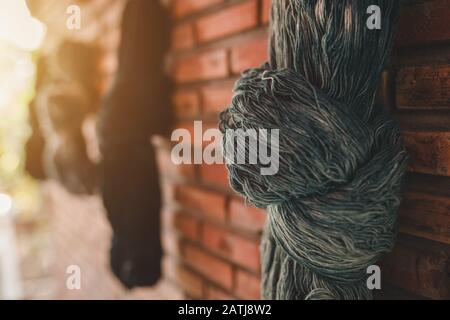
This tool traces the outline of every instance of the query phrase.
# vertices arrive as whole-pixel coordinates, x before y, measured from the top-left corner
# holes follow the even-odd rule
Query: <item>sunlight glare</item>
[[[44,38],[46,29],[44,25],[36,19],[32,17],[28,8],[25,0],[0,0],[0,39],[8,42],[21,49],[28,51],[33,51],[39,48]]]
[[[6,194],[0,193],[0,216],[3,216],[9,214],[12,208],[13,203],[11,198],[10,196]]]

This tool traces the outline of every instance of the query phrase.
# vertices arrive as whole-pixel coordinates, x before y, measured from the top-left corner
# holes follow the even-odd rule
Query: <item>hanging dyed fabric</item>
[[[258,68],[247,71],[237,83],[232,104],[221,116],[220,129],[280,129],[279,145],[280,165],[278,173],[272,176],[261,176],[259,165],[227,164],[232,187],[254,205],[268,210],[268,222],[263,236],[262,255],[263,294],[266,299],[369,299],[372,295],[366,284],[368,266],[376,263],[381,255],[392,250],[396,233],[396,217],[401,198],[401,183],[407,166],[407,157],[397,124],[390,118],[377,98],[378,82],[391,52],[399,13],[399,1],[385,0],[273,0],[271,23],[270,62]],[[381,29],[370,30],[366,24],[368,17],[367,10],[372,4],[381,7]],[[232,143],[224,135],[224,145]]]
[[[160,240],[160,220],[161,198],[158,175],[154,151],[150,144],[150,135],[164,133],[168,126],[168,88],[163,68],[164,57],[168,46],[167,14],[158,1],[140,0],[132,0],[127,3],[124,13],[122,24],[122,38],[119,50],[119,67],[115,82],[100,112],[99,138],[103,158],[102,169],[102,192],[104,204],[114,233],[111,248],[111,266],[113,271],[126,287],[152,286],[160,277],[160,263],[162,252]]]

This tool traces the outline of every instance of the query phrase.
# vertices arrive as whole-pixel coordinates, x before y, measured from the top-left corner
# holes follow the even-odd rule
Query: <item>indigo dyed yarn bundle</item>
[[[220,129],[280,129],[279,151],[280,161],[278,173],[272,176],[260,175],[260,166],[248,164],[228,164],[231,186],[253,205],[267,209],[268,221],[263,235],[262,254],[263,296],[267,299],[370,299],[372,295],[366,284],[368,266],[375,264],[382,254],[390,251],[395,240],[397,211],[401,201],[401,186],[407,163],[407,157],[399,129],[377,98],[379,78],[391,52],[399,13],[399,1],[385,0],[273,0],[271,20],[270,62],[260,67],[246,71],[236,85],[232,104],[221,116]],[[382,28],[378,31],[367,28],[367,7],[377,4],[381,9]],[[224,134],[224,145],[230,142]]]

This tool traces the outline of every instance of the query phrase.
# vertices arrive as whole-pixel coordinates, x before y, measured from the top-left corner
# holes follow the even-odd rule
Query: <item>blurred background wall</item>
[[[103,97],[111,86],[118,66],[117,56],[121,33],[120,26],[126,0],[64,1],[30,0],[28,4],[32,12],[46,27],[46,38],[39,50],[39,60],[42,64],[36,85],[36,94],[30,105],[31,124],[35,120],[34,132],[28,143],[27,168],[40,182],[40,205],[32,219],[27,219],[17,227],[22,249],[22,269],[25,299],[173,299],[182,297],[181,292],[173,285],[164,281],[155,288],[129,291],[125,289],[111,273],[109,263],[109,252],[112,233],[98,190],[97,167],[100,161],[96,131],[97,114]],[[70,13],[66,10],[72,5],[79,5],[81,16],[81,29],[70,29],[65,26]],[[81,290],[69,290],[67,284],[69,266],[77,266],[81,272]],[[74,110],[67,116],[62,112],[40,107],[40,103],[48,107],[54,100],[56,106],[60,99]],[[61,127],[49,125],[50,129],[39,130],[48,120],[41,117],[47,111],[53,123],[61,121]],[[43,139],[42,149],[36,148],[38,139]],[[56,141],[52,149],[52,140],[58,138],[63,141]],[[72,88],[81,85],[80,93]],[[67,128],[69,124],[75,128]],[[84,151],[78,149],[79,144]]]
[[[149,137],[149,142],[156,146],[164,196],[163,224],[164,260],[164,278],[156,288],[126,291],[109,272],[108,258],[111,232],[100,198],[93,187],[91,195],[77,195],[78,188],[69,191],[57,182],[44,181],[39,183],[39,201],[35,202],[33,213],[18,215],[15,221],[21,265],[24,298],[99,299],[146,299],[187,298],[210,299],[259,299],[259,240],[266,216],[263,211],[249,207],[229,189],[225,167],[218,165],[173,165],[170,158],[171,145],[166,137]],[[403,12],[401,27],[392,65],[397,77],[385,78],[382,92],[392,112],[401,124],[411,156],[410,172],[406,185],[406,198],[400,214],[400,236],[394,252],[381,262],[383,287],[377,298],[417,298],[450,299],[450,30],[448,23],[450,0],[409,1]],[[170,0],[165,2],[170,11],[173,28],[171,52],[167,58],[167,70],[174,83],[171,106],[177,118],[173,128],[186,128],[193,132],[193,120],[203,120],[204,130],[217,126],[217,116],[231,101],[233,84],[243,70],[260,64],[267,59],[267,30],[269,19],[270,0]],[[61,43],[68,40],[99,49],[99,54],[89,72],[89,87],[95,89],[93,101],[100,101],[112,83],[117,66],[117,52],[120,36],[119,24],[125,0],[28,0],[32,13],[47,26],[46,40],[40,49],[40,55],[54,60]],[[94,167],[100,162],[95,131],[96,115],[99,102],[84,112],[80,120],[82,131],[66,135],[84,140],[86,151],[86,162]],[[66,29],[66,9],[71,4],[79,4],[82,14],[81,30]],[[80,266],[82,273],[82,290],[67,290],[67,268],[70,264]],[[62,148],[62,155],[69,154],[71,148]],[[35,98],[41,93],[38,89]]]

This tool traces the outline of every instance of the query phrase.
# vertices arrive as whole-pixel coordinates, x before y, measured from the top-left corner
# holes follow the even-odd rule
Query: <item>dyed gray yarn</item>
[[[407,157],[398,127],[385,112],[377,97],[379,78],[391,52],[399,11],[399,2],[391,0],[273,0],[269,64],[245,72],[236,85],[232,104],[221,116],[220,129],[280,129],[280,170],[275,176],[262,176],[258,165],[228,164],[231,186],[246,198],[249,203],[268,210],[268,221],[263,237],[262,251],[263,295],[265,299],[370,299],[372,295],[366,285],[367,267],[376,263],[381,255],[391,250],[396,236],[396,215],[401,199],[401,184],[406,168]],[[369,30],[366,26],[369,5],[380,5],[382,14],[382,30]]]

